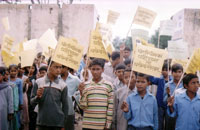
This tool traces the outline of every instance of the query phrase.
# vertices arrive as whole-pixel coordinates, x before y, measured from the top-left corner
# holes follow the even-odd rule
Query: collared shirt
[[[78,89],[78,87],[81,82],[78,78],[78,77],[71,75],[73,74],[68,73],[68,76],[65,82],[66,82],[68,89],[68,93],[70,97],[71,95],[71,98]]]
[[[109,62],[105,64],[104,70],[104,74],[110,77],[111,81],[110,80],[111,83],[115,80],[116,76],[114,73],[114,70],[111,63]]]
[[[118,78],[119,77],[116,77],[113,83],[114,91],[116,91],[120,88],[124,87],[125,86],[124,83],[121,82]]]
[[[170,95],[172,95],[176,87],[176,83],[175,85],[174,80],[172,80],[166,84],[165,85],[163,96],[163,101],[165,105],[167,104],[167,100],[168,96],[166,90],[167,87],[171,88],[170,89]],[[177,90],[179,88],[183,88],[183,82],[181,82],[178,87]]]
[[[68,115],[73,115],[75,112],[74,111],[72,97],[78,89],[79,83],[80,85],[80,80],[75,76],[71,75],[73,74],[68,73],[68,76],[66,80],[65,81],[67,85],[68,89],[68,97],[69,95],[68,99],[69,107]]]
[[[113,82],[113,79],[112,79],[107,75],[104,73],[102,73],[102,78],[107,81],[112,82]],[[93,77],[91,72],[88,68],[88,81],[91,81]],[[83,76],[84,68],[81,72],[80,78],[82,82],[83,80],[84,82],[84,74]]]
[[[175,91],[175,95],[178,95],[183,93],[187,91],[186,90],[183,86],[183,88],[176,89]],[[200,88],[198,88],[197,94],[200,95]]]
[[[50,80],[47,75],[43,77],[36,80],[36,83],[34,84],[33,91],[31,97],[31,104],[34,106],[38,104],[38,108],[37,125],[44,126],[60,127],[64,127],[64,122],[67,117],[68,113],[68,92],[67,87],[65,82],[59,78],[56,78],[53,82],[51,81]],[[37,98],[37,92],[38,88],[44,88],[44,90],[43,94],[41,98]]]
[[[79,68],[77,72],[78,76],[80,77],[81,72],[85,67],[86,65],[83,60],[81,60]]]
[[[130,90],[125,84],[124,87],[120,88],[115,92],[114,97],[115,97],[114,100],[114,107],[113,122],[113,126],[112,124],[113,129],[115,128],[117,130],[125,130],[127,129],[127,125],[128,123],[126,119],[125,119],[123,115],[123,111],[121,110],[121,106],[124,101],[126,101],[127,96],[131,94],[136,91],[136,88],[135,88],[132,90]]]
[[[154,130],[157,130],[158,128],[158,108],[156,100],[154,96],[147,91],[147,92],[142,100],[141,96],[137,93],[139,92],[132,93],[132,94],[128,96],[127,101],[128,107],[129,105],[129,110],[126,114],[126,112],[124,112],[124,116],[128,121],[128,125],[132,125],[132,126],[141,128],[142,127],[153,127]]]
[[[175,101],[173,106],[174,108],[174,112],[172,113],[169,112],[169,107],[168,110],[168,114],[172,117],[173,117],[177,116],[176,125],[176,130],[200,130],[200,96],[197,94],[192,100],[187,96],[186,92],[183,93],[175,97]]]
[[[80,105],[83,110],[84,110],[83,123],[82,127],[84,128],[93,129],[103,130],[105,128],[109,128],[111,127],[113,111],[113,88],[111,83],[107,81],[105,81],[102,77],[102,80],[97,83],[96,83],[93,81],[87,82],[83,91],[83,93],[80,100]]]
[[[165,107],[164,103],[163,102],[163,95],[166,82],[163,76],[162,76],[159,78],[158,78],[151,76],[150,79],[151,83],[158,86],[157,89],[156,97],[157,101],[158,107]],[[168,81],[169,83],[172,79],[171,75],[170,77],[169,75],[169,81]]]

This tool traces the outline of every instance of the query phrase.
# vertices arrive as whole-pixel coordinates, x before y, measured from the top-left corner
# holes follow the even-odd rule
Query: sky
[[[140,6],[147,8],[157,13],[157,16],[151,28],[152,29],[147,29],[140,26],[138,26],[134,24],[132,25],[132,29],[138,28],[141,29],[145,29],[149,32],[150,36],[154,34],[155,30],[159,28],[160,22],[162,20],[169,20],[171,16],[172,16],[178,12],[185,8],[193,8],[200,9],[200,0],[74,0],[73,4],[94,4],[96,8],[97,12],[100,16],[100,22],[105,23],[106,23],[107,18],[108,10],[112,10],[120,13],[120,15],[116,23],[113,27],[113,36],[119,36],[122,38],[126,37],[136,11],[137,7]],[[131,32],[129,32],[129,35],[131,35]]]

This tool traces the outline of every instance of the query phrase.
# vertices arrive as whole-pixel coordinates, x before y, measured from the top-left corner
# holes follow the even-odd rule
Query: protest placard
[[[23,43],[23,46],[24,50],[35,50],[37,47],[38,42],[37,44],[38,40],[37,39],[34,39],[27,41]]]
[[[115,24],[117,20],[120,15],[120,13],[110,10],[108,11],[107,22],[109,24]]]
[[[23,67],[32,66],[35,58],[36,56],[36,52],[37,54],[36,50],[25,50],[27,51],[22,51],[20,54],[21,65],[22,69]]]
[[[52,29],[48,29],[39,39],[38,42],[42,48],[43,50],[43,52],[48,51],[48,49],[49,47],[53,49],[55,49],[56,45],[57,45],[57,41],[55,37],[55,33]]]
[[[10,30],[10,26],[8,17],[4,17],[3,19],[2,17],[2,23],[5,30],[8,31]]]
[[[168,58],[175,59],[183,59],[183,60],[188,58],[188,56],[189,58],[188,47],[187,43],[182,40],[179,40],[175,41],[168,41]]]
[[[91,30],[90,43],[88,51],[88,56],[91,57],[100,58],[104,59],[109,60],[108,55],[106,51],[105,47],[102,41],[102,37],[100,33],[96,30],[92,31]]]
[[[163,35],[172,36],[174,34],[174,30],[176,26],[176,25],[175,21],[171,20],[163,20],[165,21],[161,21],[160,24],[159,35]]]
[[[157,14],[153,11],[139,6],[136,12],[136,14],[134,18],[133,23],[136,24],[141,25],[148,28],[151,28],[153,22]]]
[[[1,53],[2,59],[6,67],[9,67],[9,65],[14,64],[18,65],[20,62],[18,55],[10,52],[8,52],[4,50],[2,50]]]
[[[68,38],[60,37],[59,40],[58,44],[53,55],[53,56],[52,60],[56,62],[71,68],[75,70],[78,70],[83,53],[84,47],[79,44],[78,43],[76,40]]]
[[[191,73],[195,74],[200,68],[200,48],[196,49],[195,49],[192,55],[190,60],[189,61],[188,65],[186,69],[186,73]]]
[[[97,23],[96,28],[97,32],[98,30],[102,36],[102,40],[104,43],[106,47],[108,44],[112,39],[112,29],[110,25],[101,23]]]
[[[111,55],[114,50],[115,50],[112,43],[111,42],[107,45],[106,50],[110,55]]]
[[[167,51],[161,49],[155,48],[150,47],[142,45],[137,45],[135,53],[133,65],[132,69],[135,71],[146,74],[151,75],[156,77],[160,77],[162,68],[164,61],[167,57]]]
[[[1,47],[1,50],[4,50],[8,52],[8,54],[11,50],[13,45],[14,39],[8,35],[6,33],[3,37],[3,43]]]

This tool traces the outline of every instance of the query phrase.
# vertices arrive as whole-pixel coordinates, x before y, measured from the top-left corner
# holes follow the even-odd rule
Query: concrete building
[[[173,19],[176,23],[176,27],[174,35],[172,36],[172,40],[178,40],[183,39],[188,45],[189,54],[190,56],[195,48],[200,48],[200,9],[184,9],[180,11],[179,12],[172,16],[172,21]]]

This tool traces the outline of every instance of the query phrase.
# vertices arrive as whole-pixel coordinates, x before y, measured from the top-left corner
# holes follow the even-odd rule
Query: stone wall
[[[74,4],[68,5],[64,4],[62,8],[60,8],[56,5],[33,5],[31,10],[29,6],[30,5],[19,5],[11,4],[13,5],[4,4],[0,4],[0,20],[3,18],[4,17],[8,16],[11,28],[12,29],[8,32],[5,31],[2,25],[2,22],[0,21],[0,43],[2,42],[2,36],[6,33],[13,37],[15,39],[15,43],[18,43],[24,40],[25,38],[30,39],[38,38],[49,28],[53,28],[55,31],[57,39],[60,35],[61,35],[65,37],[72,37],[77,39],[80,44],[84,45],[86,51],[89,40],[89,38],[90,30],[94,29],[97,19],[97,14],[94,5],[88,5]]]

